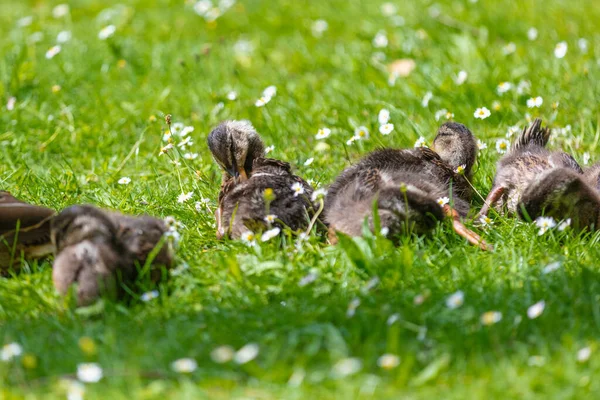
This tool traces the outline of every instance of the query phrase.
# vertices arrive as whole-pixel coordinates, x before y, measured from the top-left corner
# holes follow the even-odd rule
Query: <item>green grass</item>
[[[206,136],[221,119],[250,119],[268,144],[276,146],[272,155],[295,165],[299,174],[321,186],[329,184],[339,172],[368,151],[382,146],[411,147],[421,134],[431,143],[438,125],[434,112],[446,108],[487,144],[476,167],[474,186],[484,196],[490,188],[498,157],[494,141],[504,136],[509,126],[526,124],[527,112],[557,128],[572,125],[572,133],[557,134],[551,145],[571,151],[579,161],[587,151],[595,162],[599,137],[599,9],[594,1],[481,1],[396,2],[403,26],[382,15],[379,3],[367,1],[240,1],[214,22],[207,22],[182,1],[131,1],[126,5],[96,0],[73,0],[68,16],[52,18],[53,2],[0,2],[0,187],[23,199],[58,209],[74,204],[90,203],[127,212],[176,217],[185,225],[177,260],[190,268],[158,287],[161,296],[147,303],[136,300],[129,305],[105,301],[100,307],[79,311],[53,291],[50,262],[34,263],[16,276],[0,279],[0,345],[17,341],[28,355],[0,364],[0,398],[65,398],[64,378],[72,378],[80,362],[98,362],[105,371],[102,382],[86,385],[86,398],[399,398],[598,398],[600,303],[599,236],[554,231],[538,237],[535,226],[497,215],[483,234],[497,249],[483,253],[452,233],[449,225],[440,226],[430,237],[407,237],[398,248],[380,236],[345,241],[333,248],[315,233],[297,250],[293,237],[279,238],[252,250],[241,243],[215,240],[213,214],[221,176],[205,145]],[[188,161],[177,151],[159,157],[165,114],[194,128],[191,150],[200,156]],[[250,342],[259,344],[258,358],[244,365],[214,363],[209,353],[223,344],[237,349]],[[390,86],[381,66],[401,57],[415,59],[416,71]],[[347,357],[358,358],[363,366],[355,375],[340,378],[331,372],[334,364]],[[170,363],[184,356],[196,359],[199,368],[188,376],[172,371]],[[382,107],[390,110],[395,129],[388,137],[378,133],[377,114]],[[72,31],[72,38],[52,60],[44,57],[60,30]],[[531,90],[497,95],[496,86],[505,80],[517,85],[522,80],[531,81]],[[370,128],[371,139],[348,146],[344,145],[359,124]],[[389,372],[376,365],[383,353],[397,354],[402,362]],[[317,149],[314,135],[322,125],[333,129],[326,149]],[[263,108],[253,106],[268,85],[277,85],[277,95]],[[445,299],[459,289],[465,293],[465,305],[456,309],[446,308]],[[502,321],[490,326],[481,325],[480,316],[491,309],[503,313]],[[529,320],[526,309],[542,299],[547,305],[541,317]],[[310,30],[316,19],[326,19],[330,28],[318,39]],[[375,50],[371,41],[380,30],[387,32],[389,46]],[[109,23],[116,25],[116,34],[104,42],[97,33]],[[77,343],[82,336],[94,339],[96,352],[83,351]],[[563,59],[554,58],[554,45],[565,40],[569,50]],[[593,352],[588,362],[577,362],[577,351],[589,345]],[[527,98],[543,96],[542,108],[527,109]],[[493,114],[482,122],[472,116],[483,105]],[[460,86],[454,81],[460,69],[468,72],[468,80]],[[203,197],[210,199],[208,208],[197,211],[193,205]],[[181,205],[176,197],[193,190],[193,199]],[[533,42],[526,37],[529,27],[536,27],[540,36]],[[34,16],[31,26],[18,27],[18,18]],[[318,278],[304,287],[298,283],[311,272]],[[346,314],[353,299],[361,300],[352,317]],[[588,39],[587,54],[578,49],[578,38]],[[514,54],[502,53],[509,41],[517,45]],[[420,102],[429,90],[434,95],[426,108]],[[305,377],[297,386],[287,383],[292,375]],[[544,267],[558,261],[560,268],[545,274]],[[254,48],[248,53],[240,52],[240,40]],[[31,42],[33,32],[44,32],[42,41]],[[225,98],[230,89],[239,93],[235,102]],[[5,107],[11,96],[17,98],[14,111]],[[133,179],[129,185],[116,184],[124,175]],[[474,196],[473,209],[481,207],[482,198]],[[373,62],[377,50],[386,60]],[[375,276],[379,284],[366,290]],[[313,156],[313,165],[302,165]]]

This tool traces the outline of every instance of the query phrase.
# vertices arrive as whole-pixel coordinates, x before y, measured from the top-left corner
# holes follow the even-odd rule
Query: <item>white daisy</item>
[[[495,324],[501,321],[502,317],[502,313],[497,311],[488,311],[481,315],[480,319],[482,324],[487,326]]]
[[[374,38],[372,42],[374,47],[377,48],[384,48],[388,46],[388,39],[385,32],[383,31],[379,31]]]
[[[6,109],[9,111],[15,110],[14,109],[16,103],[16,99],[14,96],[10,96],[8,100],[6,105]]]
[[[186,193],[181,193],[178,197],[177,201],[179,202],[177,203],[183,203],[189,200],[193,197],[193,192],[190,192]]]
[[[378,120],[380,125],[384,125],[388,123],[390,119],[390,114],[389,110],[385,109],[381,109],[379,112],[378,116]]]
[[[275,96],[277,92],[277,90],[276,86],[272,85],[264,89],[263,93],[263,97],[266,97],[271,98]]]
[[[383,369],[388,370],[392,369],[396,367],[400,364],[400,359],[397,355],[389,354],[385,354],[381,356],[380,356],[377,361],[377,365]]]
[[[179,136],[181,137],[185,137],[190,133],[194,131],[194,127],[190,126],[184,126],[178,133]]]
[[[507,137],[505,138],[510,138],[515,134],[521,133],[520,132],[521,130],[519,126],[518,125],[514,125],[509,127],[505,136]]]
[[[483,119],[481,120],[488,118],[491,114],[490,110],[485,107],[480,107],[482,108],[477,108],[475,112],[474,113],[474,117],[478,119]]]
[[[492,223],[492,221],[488,216],[482,215],[479,218],[479,222],[483,227],[490,226]]]
[[[497,93],[500,94],[500,95],[505,93],[512,89],[512,83],[508,82],[501,82],[497,87]]]
[[[368,129],[364,126],[359,126],[359,127],[355,129],[355,134],[354,136],[355,140],[369,139],[369,133]]]
[[[516,44],[512,42],[509,42],[503,47],[502,51],[504,55],[509,55],[515,52],[516,50]]]
[[[430,101],[433,97],[433,96],[432,92],[428,91],[429,92],[426,92],[421,102],[422,107],[428,107]]]
[[[529,81],[525,80],[521,80],[518,84],[516,90],[519,95],[526,93],[528,93],[531,88],[531,84]]]
[[[448,111],[447,109],[441,109],[437,111],[436,111],[434,115],[435,120],[438,121],[443,117],[447,115]]]
[[[588,43],[587,39],[583,38],[579,38],[577,43],[580,50],[584,54],[588,52]]]
[[[592,352],[590,347],[585,347],[578,350],[577,355],[577,361],[581,363],[588,361],[591,355],[591,351]]]
[[[320,19],[315,21],[314,21],[311,27],[311,30],[314,36],[318,38],[322,36],[324,32],[328,30],[328,25],[327,21]]]
[[[131,181],[132,180],[128,177],[123,177],[118,180],[118,184],[125,185],[129,184]]]
[[[308,166],[312,164],[314,160],[314,158],[310,157],[312,158],[307,159],[304,163],[303,165],[306,166]]]
[[[332,375],[337,378],[341,378],[353,375],[359,372],[362,368],[362,363],[360,359],[356,358],[345,358],[340,360],[333,365],[332,371]]]
[[[70,31],[62,31],[58,33],[56,40],[59,43],[65,43],[69,41],[72,37],[72,35]]]
[[[222,364],[228,362],[232,360],[235,354],[235,350],[230,346],[224,345],[225,346],[220,346],[212,350],[210,354],[212,359],[215,363]]]
[[[528,308],[527,313],[529,319],[534,319],[539,317],[543,312],[545,308],[545,301],[541,301],[534,304]]]
[[[191,373],[197,369],[197,363],[194,359],[190,358],[182,358],[175,361],[171,364],[171,368],[176,372],[181,373]]]
[[[186,148],[186,146],[192,145],[193,143],[191,136],[186,136],[182,141],[177,144],[178,147],[182,149],[182,150]]]
[[[390,123],[386,123],[388,124],[381,125],[379,129],[380,133],[384,135],[388,135],[393,131],[394,127],[394,125]]]
[[[292,192],[293,190],[294,196],[295,197],[302,194],[306,191],[305,190],[303,186],[300,182],[295,182],[291,187]]]
[[[543,98],[540,96],[536,96],[538,97],[533,97],[527,100],[527,106],[528,108],[532,108],[536,107],[539,108],[543,103]]]
[[[149,292],[144,293],[140,296],[140,300],[147,302],[158,297],[159,295],[159,294],[158,290],[154,290]]]
[[[275,147],[274,145],[270,145],[265,148],[265,154],[268,154],[274,151]]]
[[[540,228],[538,235],[542,235],[548,230],[555,227],[557,225],[556,224],[555,220],[551,217],[538,217],[535,221],[537,227]]]
[[[256,243],[255,242],[256,237],[254,233],[250,231],[245,231],[247,232],[242,233],[241,237],[242,241],[246,243],[247,245],[252,246]]]
[[[68,381],[67,385],[67,400],[82,400],[84,399],[85,391],[85,386],[81,383],[77,381]]]
[[[487,149],[487,144],[484,142],[478,139],[477,144],[479,150],[482,150]]]
[[[534,27],[532,27],[528,30],[527,35],[528,39],[531,41],[533,41],[537,39],[538,35],[538,30]]]
[[[59,4],[52,9],[52,13],[53,17],[57,19],[62,17],[68,14],[69,12],[69,5],[67,4]]]
[[[88,383],[93,383],[97,382],[101,380],[103,376],[103,371],[101,367],[96,363],[82,363],[77,366],[77,377],[81,382]]]
[[[315,136],[317,140],[325,139],[326,138],[330,136],[331,132],[332,131],[328,128],[325,127],[321,128],[320,128]]]
[[[496,142],[496,151],[500,154],[505,154],[510,148],[510,143],[508,140],[504,139],[498,139]]]
[[[198,153],[186,153],[185,155],[184,153],[184,158],[189,160],[193,160],[197,158],[198,157]]]
[[[463,292],[459,290],[451,295],[446,299],[446,306],[451,309],[454,309],[458,308],[462,306],[464,302],[464,294]]]
[[[463,174],[465,170],[466,166],[466,164],[462,164],[464,165],[460,165],[453,171],[458,174]]]
[[[51,59],[61,52],[61,46],[59,45],[55,45],[48,50],[45,55],[46,59]]]
[[[237,99],[237,92],[235,91],[229,91],[226,96],[227,99],[231,101],[233,101]]]
[[[263,96],[262,97],[258,99],[255,103],[255,106],[258,107],[262,107],[269,103],[271,99],[271,97],[267,97]]]
[[[560,223],[557,228],[559,231],[563,231],[569,227],[570,227],[571,223],[571,219],[569,218],[561,222]]]
[[[266,242],[275,237],[278,236],[281,231],[280,228],[277,227],[269,230],[268,230],[262,234],[261,239],[262,242]]]
[[[589,152],[585,152],[583,155],[583,159],[582,160],[584,165],[587,165],[589,162],[591,157]],[[8,106],[7,107],[8,109]]]
[[[422,147],[427,147],[425,138],[421,136],[420,136],[417,140],[414,145],[415,148]]]
[[[311,200],[314,202],[325,197],[327,193],[327,190],[323,188],[319,188],[314,191],[313,192],[311,196]]]
[[[380,233],[382,236],[387,237],[389,233],[389,227],[385,227],[385,226],[381,228]]]
[[[556,45],[554,50],[554,54],[556,58],[560,59],[564,58],[568,50],[568,46],[566,42],[565,41],[561,41]]]
[[[101,40],[105,40],[112,36],[113,36],[116,31],[116,27],[113,25],[109,25],[105,27],[98,33],[98,38]]]
[[[22,347],[18,343],[12,342],[14,343],[9,343],[3,346],[1,350],[0,351],[0,360],[5,361],[3,362],[11,361],[12,359],[17,357],[21,355],[23,351]]]
[[[253,360],[258,356],[259,352],[259,348],[258,344],[254,343],[249,343],[244,346],[237,351],[234,356],[234,361],[238,364],[245,364]]]
[[[355,140],[356,142],[356,137],[352,136],[354,137],[351,137],[348,141],[347,139],[346,145],[348,145],[348,146],[353,144],[354,142]]]
[[[455,80],[455,82],[457,85],[461,85],[466,82],[467,78],[468,78],[468,74],[466,71],[462,70],[460,70]]]
[[[277,215],[273,214],[269,214],[264,218],[265,222],[266,222],[270,224],[274,223],[277,218]]]
[[[390,2],[385,2],[387,3],[382,4],[380,8],[381,11],[384,16],[389,17],[395,15],[397,12],[397,6]]]
[[[443,207],[444,206],[449,203],[449,198],[447,197],[441,197],[436,200],[439,205]]]

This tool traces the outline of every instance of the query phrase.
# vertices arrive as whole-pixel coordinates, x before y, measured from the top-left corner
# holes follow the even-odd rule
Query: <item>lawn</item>
[[[158,290],[158,296],[146,301],[139,295],[127,303],[104,300],[88,308],[76,309],[71,298],[61,298],[52,287],[51,261],[33,262],[17,275],[0,279],[0,345],[18,343],[24,353],[0,364],[0,398],[66,398],[79,364],[95,362],[104,370],[101,381],[84,385],[85,399],[166,398],[257,399],[296,398],[598,398],[600,365],[600,235],[553,229],[540,236],[536,225],[493,214],[489,227],[470,226],[496,247],[491,253],[481,251],[452,233],[450,224],[442,224],[429,237],[405,237],[397,247],[381,235],[343,240],[335,247],[314,231],[305,241],[288,233],[252,248],[240,242],[215,240],[214,213],[221,175],[206,146],[206,135],[223,119],[250,119],[272,151],[270,156],[287,161],[316,187],[326,187],[337,174],[369,151],[383,146],[412,147],[421,136],[430,144],[437,128],[449,117],[468,126],[487,148],[482,149],[475,169],[473,210],[480,208],[494,178],[498,144],[516,124],[522,128],[531,118],[540,117],[555,130],[550,147],[566,149],[582,164],[598,161],[600,77],[600,9],[593,0],[568,1],[450,0],[412,2],[244,0],[219,3],[222,11],[189,1],[127,1],[73,0],[67,8],[47,1],[0,1],[0,187],[23,199],[59,210],[73,204],[89,203],[130,213],[174,217],[183,224],[176,270],[168,281],[157,286],[141,281],[138,294]],[[191,141],[160,156],[167,113],[174,122],[193,127]],[[391,79],[388,66],[398,59],[415,60],[411,74]],[[394,130],[387,136],[379,132],[378,113],[387,108]],[[184,357],[198,362],[191,373],[177,372],[171,363]],[[346,144],[360,125],[370,130],[368,139]],[[256,105],[264,90],[274,84],[277,93],[263,106]],[[487,107],[492,114],[483,120],[474,117],[476,108]],[[331,136],[318,141],[315,136],[322,127],[331,129]]]

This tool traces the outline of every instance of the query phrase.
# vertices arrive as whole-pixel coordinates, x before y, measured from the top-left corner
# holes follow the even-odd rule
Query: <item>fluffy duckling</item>
[[[528,187],[545,173],[550,170],[558,168],[564,168],[579,174],[583,172],[577,162],[567,153],[560,151],[551,152],[545,148],[551,133],[550,129],[541,127],[542,120],[538,118],[518,136],[509,152],[498,162],[496,175],[490,192],[479,215],[487,215],[491,206],[499,212],[506,210],[513,215],[517,213],[518,205]]]
[[[234,121],[225,121],[218,125],[208,136],[208,146],[215,160],[223,170],[223,184],[227,181],[229,177],[233,177],[236,182],[247,180],[252,172],[253,164],[254,160],[264,155],[264,145],[257,132],[249,121]]]
[[[476,140],[471,132],[462,124],[450,122],[440,126],[433,144],[435,151],[424,147],[411,149],[385,149],[372,152],[357,163],[343,171],[331,186],[325,200],[325,220],[329,225],[331,230],[354,236],[360,236],[365,218],[373,230],[373,203],[376,201],[381,227],[389,230],[389,235],[394,236],[410,230],[420,234],[428,232],[440,221],[447,217],[452,217],[454,230],[474,244],[486,249],[490,248],[479,236],[465,227],[459,219],[466,217],[470,209],[469,202],[471,191],[467,178],[471,175],[477,152]],[[441,208],[438,199],[450,198],[450,204],[444,204]]]
[[[50,221],[55,214],[55,211],[45,207],[30,204],[17,199],[8,192],[0,190],[0,274],[19,264],[22,259],[31,259],[40,258],[53,252],[53,247],[50,240]]]
[[[117,278],[124,282],[133,282],[138,274],[138,265],[143,265],[152,251],[158,246],[162,246],[161,240],[166,229],[164,222],[148,217],[136,218],[113,212],[107,212],[92,206],[70,206],[52,220],[51,229],[51,239],[57,251],[53,266],[53,283],[60,294],[66,294],[72,284],[77,284],[77,303],[81,306],[88,305],[94,301],[103,293],[110,292],[120,294]],[[161,263],[167,267],[171,264],[172,257],[169,249],[163,246],[153,260],[153,264]]]

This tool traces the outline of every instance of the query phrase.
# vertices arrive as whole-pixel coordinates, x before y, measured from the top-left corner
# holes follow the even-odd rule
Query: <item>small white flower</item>
[[[568,44],[564,41],[560,41],[556,46],[554,50],[554,54],[556,58],[560,59],[564,58],[566,54],[568,49]]]
[[[10,361],[14,358],[15,358],[21,355],[23,351],[22,347],[18,343],[12,342],[14,343],[9,343],[3,346],[0,352],[0,360],[5,362]]]
[[[479,219],[479,223],[484,227],[489,226],[492,224],[492,220],[487,216],[483,215],[481,215]]]
[[[498,139],[496,142],[496,151],[500,154],[505,154],[510,148],[510,143],[508,140],[504,139]]]
[[[69,41],[72,37],[72,35],[70,31],[62,31],[60,32],[59,32],[56,39],[58,43],[65,43]]]
[[[264,219],[267,223],[271,224],[275,222],[277,218],[277,215],[273,214],[268,214]]]
[[[585,152],[583,155],[583,160],[582,160],[584,165],[588,165],[589,162],[591,157],[589,152]],[[7,107],[8,109],[8,106]]]
[[[212,359],[215,363],[222,364],[228,362],[232,360],[235,354],[234,350],[231,346],[223,345],[225,346],[220,346],[212,350],[210,354]]]
[[[449,198],[447,197],[441,197],[437,199],[437,203],[442,207],[448,204],[449,202]]]
[[[480,140],[478,140],[477,145],[479,150],[482,150],[487,149],[487,144],[484,142]]]
[[[434,115],[436,121],[438,121],[443,117],[447,115],[448,111],[447,109],[441,109],[437,111],[436,111]]]
[[[268,230],[262,234],[261,239],[262,242],[266,242],[275,237],[278,236],[281,231],[280,228],[277,227],[269,230]]]
[[[520,133],[520,128],[518,125],[514,125],[509,127],[505,136],[507,137],[505,138],[510,138],[514,135]]]
[[[461,307],[464,303],[464,294],[463,292],[459,290],[451,295],[446,299],[446,306],[451,309],[455,309]]]
[[[172,143],[170,143],[163,147],[162,147],[159,153],[159,156],[165,154],[171,149],[174,147]]]
[[[509,55],[515,52],[516,50],[516,44],[512,42],[510,42],[504,46],[502,50],[503,54],[505,55]]]
[[[201,16],[205,16],[213,7],[212,4],[210,0],[201,0],[195,3],[193,8],[196,13]]]
[[[482,324],[487,326],[492,325],[501,321],[502,317],[502,313],[497,311],[489,311],[482,314],[480,319]]]
[[[538,235],[542,235],[548,230],[555,227],[557,225],[556,224],[555,220],[551,217],[539,217],[535,220],[536,226],[540,228]]]
[[[311,200],[314,202],[318,200],[322,199],[326,196],[327,192],[327,190],[323,188],[319,188],[314,191],[313,192],[311,196]]]
[[[537,39],[538,35],[538,30],[534,27],[532,27],[528,30],[527,35],[528,39],[531,41],[533,41]]]
[[[521,80],[518,84],[516,90],[519,95],[526,93],[528,93],[531,88],[531,84],[529,81],[525,80]]]
[[[557,228],[559,231],[563,231],[569,227],[570,227],[571,223],[571,219],[569,218],[561,222],[560,223]]]
[[[475,112],[474,113],[474,117],[478,119],[483,119],[481,120],[488,118],[491,114],[490,110],[485,107],[480,107],[482,108],[477,108]]]
[[[466,82],[467,78],[468,78],[468,74],[466,71],[462,70],[460,70],[455,80],[455,82],[457,85],[461,85]]]
[[[268,154],[274,151],[275,147],[274,145],[270,145],[265,148],[265,154]]]
[[[237,99],[237,92],[235,91],[229,91],[226,96],[227,99],[231,101],[233,101]]]
[[[461,164],[463,165],[460,165],[453,171],[457,174],[463,174],[466,168],[466,164]]]
[[[6,109],[9,111],[12,111],[14,108],[16,103],[16,99],[14,96],[10,96],[8,100],[6,105]]]
[[[428,91],[429,92],[426,92],[421,102],[422,107],[428,107],[430,101],[433,97],[433,96],[432,92]]]
[[[377,365],[383,369],[388,370],[392,369],[396,367],[400,364],[400,359],[397,355],[389,354],[384,354],[378,358]]]
[[[355,134],[354,136],[355,140],[369,139],[369,133],[368,129],[364,126],[359,126],[359,127],[355,129]]]
[[[547,274],[555,271],[559,269],[561,265],[561,263],[559,262],[554,262],[547,265],[542,269],[542,273],[545,274]]]
[[[577,353],[577,361],[581,363],[588,361],[591,355],[591,348],[589,347],[583,347],[585,348],[581,348]]]
[[[172,362],[171,367],[175,372],[180,373],[191,373],[197,369],[197,363],[194,359],[190,358],[182,358]]]
[[[304,162],[304,166],[308,166],[312,164],[314,160],[314,157],[313,159],[312,157],[308,159]]]
[[[53,8],[52,13],[53,17],[57,19],[62,17],[68,14],[69,12],[69,5],[67,4],[59,4]]]
[[[390,123],[386,123],[388,124],[381,125],[379,129],[380,133],[384,135],[388,135],[393,131],[394,127],[394,125]]]
[[[420,136],[417,140],[414,145],[414,148],[424,147],[428,147],[426,145],[426,141],[424,137]]]
[[[360,305],[361,303],[360,299],[356,298],[354,298],[349,304],[347,310],[346,316],[349,318],[353,317],[354,316],[357,309]]]
[[[55,45],[48,50],[45,55],[46,59],[51,59],[61,52],[61,46],[59,45]]]
[[[396,313],[389,316],[386,322],[389,327],[395,323],[400,320],[400,315]]]
[[[199,201],[195,203],[195,208],[197,212],[201,212],[205,209],[209,208],[210,199],[202,197]]]
[[[378,116],[378,120],[380,125],[384,125],[388,123],[390,119],[390,114],[389,110],[385,109],[381,109],[379,112]]]
[[[178,135],[182,132],[185,127],[186,126],[182,123],[180,122],[177,122],[173,123],[170,129],[173,134]]]
[[[255,243],[256,236],[255,235],[252,231],[247,231],[243,233],[242,232],[241,238],[243,242],[250,246],[253,246]]]
[[[325,139],[326,138],[330,136],[331,132],[332,131],[328,128],[324,127],[325,128],[320,128],[315,136],[317,140]]]
[[[26,27],[31,25],[33,21],[33,17],[31,16],[26,16],[17,20],[17,26],[22,27]]]
[[[372,43],[375,48],[384,48],[388,46],[388,39],[386,33],[383,31],[379,31],[374,38]]]
[[[543,103],[543,98],[540,96],[536,96],[538,97],[533,97],[527,100],[527,107],[530,108],[538,107],[539,108]]]
[[[112,36],[113,36],[116,31],[116,27],[113,25],[109,25],[105,27],[98,33],[98,38],[101,40],[105,40]]]
[[[269,103],[271,99],[271,97],[267,97],[263,96],[256,101],[255,104],[256,107],[262,107]]]
[[[350,138],[346,143],[347,146],[348,144],[348,146],[353,144],[356,140],[356,136],[355,138],[354,136]]]
[[[234,361],[238,364],[245,364],[253,360],[258,356],[259,352],[259,346],[255,343],[249,343],[241,348],[235,353],[234,357]]]
[[[77,366],[77,377],[81,382],[88,383],[93,383],[97,382],[101,380],[103,376],[103,371],[101,367],[96,363],[82,363]]]
[[[300,182],[295,182],[291,187],[292,192],[293,190],[294,196],[295,197],[302,194],[306,191],[305,190],[303,186]]]
[[[271,98],[275,96],[277,92],[277,90],[276,86],[272,85],[264,89],[263,94],[264,97],[268,97]]]
[[[67,400],[82,400],[84,399],[85,391],[85,386],[81,383],[77,381],[70,381],[68,382],[67,391]]]
[[[327,21],[320,19],[315,21],[314,21],[311,27],[312,32],[314,36],[318,38],[322,36],[324,32],[328,30],[328,25]]]
[[[194,131],[194,127],[190,126],[184,126],[178,133],[178,135],[181,137],[185,137],[190,133]]]
[[[178,147],[182,149],[182,150],[186,148],[186,146],[192,145],[193,143],[191,136],[186,136],[182,141],[177,144]]]
[[[501,95],[507,92],[512,89],[512,83],[508,82],[501,82],[497,87],[497,93]]]
[[[528,308],[527,313],[529,319],[535,319],[539,317],[543,312],[545,308],[545,301],[541,301],[534,304]]]
[[[577,43],[580,50],[584,54],[588,52],[588,41],[584,38],[580,38]]]
[[[197,158],[198,157],[198,153],[186,153],[185,155],[184,153],[184,158],[188,160],[193,160]]]
[[[380,8],[381,11],[383,15],[387,17],[395,15],[397,12],[397,6],[390,2],[385,2],[387,3],[382,4]]]
[[[362,362],[357,358],[345,358],[340,360],[333,365],[332,371],[332,375],[336,377],[341,378],[353,375],[359,372],[362,368]]]
[[[388,227],[382,227],[380,231],[380,234],[385,237],[389,234],[389,230],[390,231]]]
[[[178,197],[177,201],[179,202],[177,203],[183,203],[189,200],[193,197],[193,192],[190,192],[186,193],[181,193]]]
[[[302,278],[298,283],[298,286],[303,287],[309,284],[315,282],[318,277],[318,273],[314,272],[310,272]]]
[[[140,298],[142,301],[147,302],[158,297],[159,295],[159,294],[158,290],[152,290],[154,291],[147,292],[142,294]]]
[[[123,177],[118,180],[118,184],[125,185],[129,184],[131,181],[132,180],[128,177]]]

